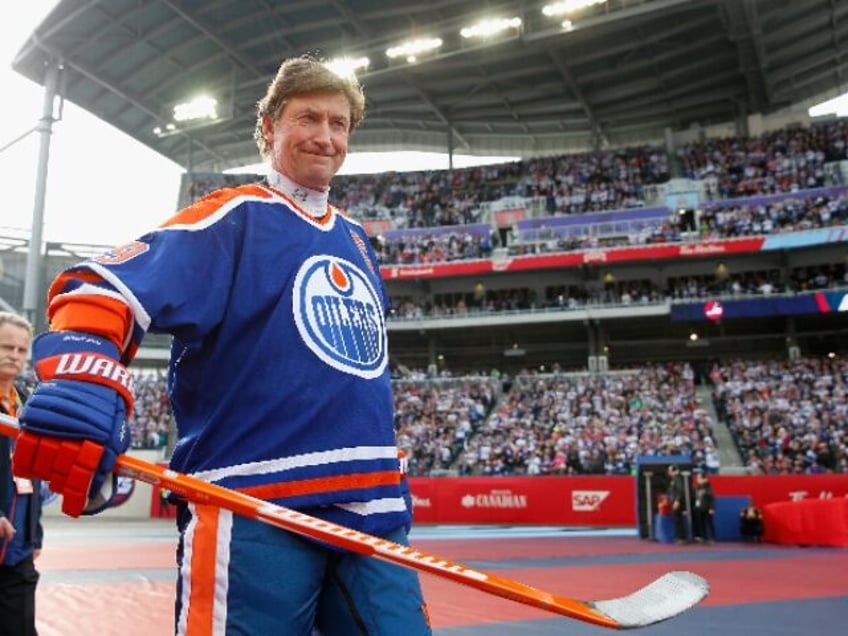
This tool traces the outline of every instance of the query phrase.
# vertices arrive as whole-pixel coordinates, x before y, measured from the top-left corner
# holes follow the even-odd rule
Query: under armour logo
[[[302,188],[298,187],[291,192],[292,197],[298,200],[303,203],[307,200],[308,196],[308,192]]]

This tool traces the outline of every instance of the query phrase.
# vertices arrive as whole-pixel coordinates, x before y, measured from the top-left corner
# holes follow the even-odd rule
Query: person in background
[[[363,119],[366,99],[356,79],[337,75],[323,61],[305,55],[283,62],[258,105],[254,140],[269,166],[267,181],[221,189],[201,198],[146,235],[59,273],[48,291],[49,330],[34,339],[33,354],[41,381],[23,412],[14,461],[18,474],[46,478],[63,496],[63,511],[70,516],[96,513],[108,505],[114,493],[113,465],[130,441],[126,418],[133,408],[133,393],[127,369],[146,331],[172,335],[168,383],[178,437],[169,465],[175,470],[363,532],[406,545],[411,506],[395,437],[386,324],[390,304],[377,259],[364,228],[330,203],[330,184],[346,157],[349,137]],[[207,504],[179,501],[178,516],[176,634],[274,634],[348,636],[354,634],[426,636],[432,633],[417,573],[377,559],[343,551]]]
[[[715,497],[712,486],[706,474],[702,472],[695,476],[695,487],[693,493],[693,536],[696,542],[706,542],[711,544],[715,542]]]
[[[35,618],[36,591],[39,575],[34,563],[42,550],[43,530],[41,521],[43,485],[37,480],[13,477],[11,457],[12,440],[0,435],[0,636],[33,636],[37,634]],[[16,418],[27,397],[23,384],[16,386],[15,381],[23,372],[30,349],[32,328],[29,322],[14,313],[3,311],[0,315],[0,413]]]
[[[755,506],[749,505],[740,511],[740,533],[744,541],[758,543],[762,542],[762,536],[764,532],[764,527],[762,511]]]
[[[687,536],[686,517],[686,507],[685,484],[678,466],[672,464],[668,466],[667,471],[668,481],[667,496],[674,524],[675,540],[676,543],[686,543],[688,538]]]

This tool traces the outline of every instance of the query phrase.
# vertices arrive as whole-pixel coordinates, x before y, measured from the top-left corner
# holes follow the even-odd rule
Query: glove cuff
[[[58,355],[70,353],[93,353],[102,355],[120,361],[120,352],[117,346],[111,341],[96,335],[81,332],[69,331],[49,331],[38,335],[32,342],[32,359],[36,365],[42,359]]]
[[[109,340],[85,333],[70,331],[57,331],[40,334],[33,342],[33,357],[35,370],[40,382],[58,379],[90,382],[109,387],[119,393],[125,402],[127,418],[133,413],[134,398],[133,394],[132,377],[124,365],[119,362],[119,352],[117,347]]]

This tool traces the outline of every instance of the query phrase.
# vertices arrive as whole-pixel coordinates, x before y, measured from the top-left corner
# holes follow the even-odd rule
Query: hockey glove
[[[68,331],[58,331],[41,334],[33,341],[33,358],[40,383],[30,397],[20,415],[21,433],[15,443],[13,462],[15,475],[49,481],[51,490],[63,494],[62,512],[74,517],[84,514],[95,514],[108,507],[114,496],[117,478],[112,472],[117,456],[127,450],[131,437],[125,420],[134,408],[130,373],[118,360],[118,348],[107,340],[92,335]]]

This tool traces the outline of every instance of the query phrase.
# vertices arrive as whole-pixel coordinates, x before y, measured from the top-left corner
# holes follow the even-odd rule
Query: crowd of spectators
[[[696,402],[693,369],[686,363],[648,364],[638,370],[605,374],[518,374],[513,380],[511,388],[501,399],[491,415],[467,439],[457,468],[462,475],[524,475],[631,474],[639,455],[688,453],[697,467],[712,472],[718,472],[719,459],[708,412]]]
[[[749,470],[755,474],[815,474],[829,472],[848,472],[848,361],[837,357],[819,357],[794,360],[736,361],[716,364],[709,375],[714,387],[714,401],[719,418],[725,421]]]
[[[700,240],[718,240],[749,236],[767,235],[829,227],[848,224],[848,193],[839,192],[830,196],[820,193],[804,197],[793,195],[752,203],[726,201],[719,205],[705,206],[699,213],[699,223],[696,238]],[[493,248],[499,245],[497,232],[486,236],[473,235],[459,227],[446,234],[430,233],[401,233],[391,237],[381,236],[373,241],[381,265],[413,265],[469,259],[487,258]],[[610,237],[599,233],[588,220],[586,226],[570,227],[567,235],[553,236],[545,240],[522,240],[520,233],[509,247],[509,255],[516,256],[595,249],[607,246],[605,242]],[[674,242],[693,239],[692,235],[669,219],[655,221],[652,226],[623,236],[619,232],[614,235],[617,247]]]
[[[715,474],[721,464],[709,410],[696,399],[694,369],[687,363],[647,363],[640,368],[602,374],[564,373],[555,366],[550,373],[523,371],[512,377],[474,372],[459,377],[409,370],[393,377],[395,417],[398,445],[406,452],[411,475],[523,475],[632,474],[638,455],[690,453],[695,468]],[[714,363],[708,375],[718,420],[727,425],[748,471],[754,474],[811,474],[848,471],[848,361],[834,356],[791,360],[738,360]],[[174,421],[167,395],[164,371],[134,371],[136,406],[129,421],[133,449],[165,449]],[[36,381],[30,371],[24,378],[31,387]]]
[[[394,236],[382,235],[371,240],[381,265],[401,265],[424,264],[462,260],[487,258],[491,255],[493,247],[497,242],[494,234],[488,226],[484,226],[483,232],[479,230],[479,225],[452,226],[446,231],[442,228],[421,229],[398,233]],[[468,231],[473,227],[477,231]]]
[[[471,224],[480,221],[482,202],[495,200],[513,194],[515,181],[522,170],[519,162],[461,169],[408,172],[393,172],[389,166],[387,171],[372,175],[337,176],[332,187],[332,198],[335,204],[357,218],[365,220],[376,219],[389,219],[395,228],[414,228]]]
[[[697,180],[713,179],[717,185],[711,197],[721,199],[796,191],[820,187],[826,184],[825,163],[848,159],[848,125],[843,118],[836,121],[804,127],[788,127],[753,137],[738,136],[704,140],[687,144],[678,149],[677,154],[682,163],[686,177]]]
[[[791,268],[785,275],[779,268],[762,269],[730,273],[720,267],[720,271],[709,274],[669,278],[664,296],[673,300],[686,299],[702,299],[718,296],[745,296],[760,295],[765,296],[782,293],[799,293],[848,287],[848,271],[844,262],[826,263]]]
[[[389,170],[375,175],[340,176],[333,184],[334,198],[343,209],[362,219],[390,219],[396,228],[415,228],[480,222],[483,203],[513,196],[543,200],[547,214],[577,214],[591,211],[619,209],[644,206],[646,185],[662,184],[670,179],[666,150],[658,147],[642,146],[626,149],[574,154],[565,154],[471,168],[398,173]]]
[[[704,239],[722,239],[744,236],[765,235],[830,227],[848,223],[848,194],[838,194],[834,196],[817,194],[805,197],[793,196],[778,197],[753,203],[733,204],[726,200],[722,205],[706,206],[700,211],[700,236]]]
[[[477,223],[482,220],[483,204],[507,197],[541,200],[546,213],[552,215],[578,214],[596,211],[643,207],[646,196],[645,186],[666,183],[670,178],[667,152],[661,147],[642,146],[633,148],[543,157],[506,163],[449,170],[432,170],[412,172],[393,172],[390,165],[385,172],[368,175],[339,175],[334,182],[331,198],[336,205],[360,220],[389,219],[397,229],[451,226]],[[179,199],[181,206],[217,188],[261,180],[261,175],[195,174],[182,185]]]
[[[169,399],[167,398],[165,372],[160,370],[154,371],[144,371],[133,372],[135,402],[133,415],[128,421],[132,436],[132,447],[138,449],[156,449],[165,447],[168,443],[170,433],[174,425],[174,418]]]
[[[524,162],[516,190],[517,196],[545,199],[544,209],[550,215],[579,214],[604,210],[617,210],[643,206],[646,198],[645,186],[666,183],[670,178],[667,151],[658,147],[642,146],[623,150],[563,155],[536,159]]]
[[[473,431],[488,414],[495,402],[498,384],[491,378],[439,378],[435,379],[404,379],[394,381],[395,424],[398,447],[406,453],[409,475],[429,475],[435,472],[450,470],[457,454]]]

